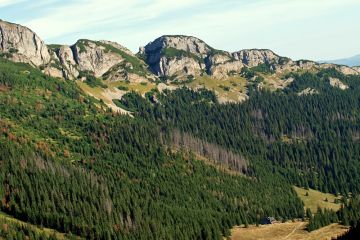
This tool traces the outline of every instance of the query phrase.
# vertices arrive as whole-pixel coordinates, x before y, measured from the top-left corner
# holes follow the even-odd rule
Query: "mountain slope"
[[[87,239],[135,239],[148,238],[161,239],[165,238],[198,239],[220,239],[222,235],[227,235],[230,227],[236,224],[256,221],[257,212],[290,218],[301,217],[303,213],[303,206],[290,185],[277,176],[264,176],[256,181],[248,177],[231,174],[216,167],[202,162],[192,155],[179,151],[172,151],[170,143],[162,140],[165,128],[157,122],[115,115],[105,109],[102,103],[87,96],[73,82],[47,76],[26,64],[17,64],[1,59],[0,65],[0,175],[2,180],[0,184],[1,211],[21,220],[54,229],[60,232],[69,232]],[[259,195],[274,197],[258,199]]]

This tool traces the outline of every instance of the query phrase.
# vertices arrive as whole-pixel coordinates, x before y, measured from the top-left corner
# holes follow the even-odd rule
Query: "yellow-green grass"
[[[106,80],[105,84],[110,87],[114,87],[116,88],[121,87],[125,87],[129,90],[127,91],[134,91],[140,94],[140,95],[144,95],[146,93],[151,91],[151,90],[156,88],[156,84],[151,82],[143,83],[134,83],[122,81],[108,82]]]
[[[123,94],[124,93],[115,88],[107,88],[95,87],[91,87],[85,83],[80,81],[77,81],[78,86],[86,93],[91,96],[99,100],[101,100],[110,108],[114,111],[120,113],[126,114],[130,114],[129,112],[125,110],[118,107],[113,101],[113,99],[120,99]]]
[[[303,188],[295,187],[294,185],[294,188],[300,199],[302,200],[304,204],[304,208],[310,208],[313,213],[315,213],[316,212],[318,207],[322,208],[323,209],[331,209],[335,211],[339,210],[341,205],[340,203],[335,203],[335,199],[339,199],[342,197],[336,197],[335,195],[327,193],[323,193],[312,189],[307,190]]]
[[[133,91],[137,92],[142,95],[143,95],[148,92],[149,92],[156,87],[155,83],[147,82],[149,83],[129,83],[122,81],[111,82],[105,81],[104,82],[108,87],[109,88],[95,87],[91,87],[87,84],[86,83],[81,81],[77,81],[78,86],[86,93],[98,99],[102,99],[105,103],[110,104],[112,104],[112,99],[108,97],[106,91],[115,91],[119,90],[119,87],[125,87],[127,88],[126,92],[129,91]]]
[[[223,80],[215,79],[205,75],[203,76],[197,76],[193,82],[184,84],[188,87],[194,89],[201,87],[205,87],[207,89],[215,91],[221,101],[222,100],[236,102],[246,99],[246,87],[247,81],[245,78],[236,76],[237,77],[230,77]],[[122,81],[104,81],[103,83],[109,87],[107,89],[100,87],[91,87],[86,83],[81,81],[77,81],[78,86],[85,92],[90,95],[98,99],[102,99],[107,105],[112,104],[112,99],[107,98],[105,91],[113,89],[119,89],[119,87],[123,87],[127,91],[134,91],[142,95],[152,90],[157,88],[156,83],[150,82],[142,83],[138,83]],[[230,88],[227,91],[226,88]]]
[[[331,239],[342,235],[348,231],[348,227],[343,226],[338,224],[332,224],[314,231],[310,232],[306,231],[307,222],[302,222],[294,222],[278,223],[267,225],[262,225],[258,227],[254,226],[250,226],[246,228],[242,226],[233,228],[231,232],[231,240],[271,240],[312,240]]]
[[[2,212],[0,212],[0,219],[5,221],[6,222],[19,225],[22,226],[26,226],[39,234],[45,234],[47,237],[54,236],[59,240],[68,239],[65,235],[65,234],[52,229],[41,227],[27,223],[12,217]]]
[[[289,85],[292,82],[283,79],[284,75],[285,74],[280,73],[270,74],[261,74],[259,73],[260,76],[264,78],[264,80],[262,83],[262,88],[266,89],[270,91],[275,91],[278,89],[282,89]]]
[[[98,87],[91,87],[87,84],[84,82],[80,81],[76,81],[76,82],[80,88],[81,89],[86,93],[98,99],[103,99],[103,95],[102,94],[104,90],[104,88]]]
[[[247,81],[245,78],[236,76],[237,77],[231,77],[221,80],[212,78],[207,75],[202,76],[196,76],[194,80],[191,83],[185,84],[189,87],[193,89],[200,87],[204,87],[207,89],[215,91],[218,95],[219,98],[223,98],[232,101],[237,102],[241,101],[239,99],[240,96],[240,99],[246,95],[246,87]],[[229,89],[227,92],[225,89],[227,86]]]

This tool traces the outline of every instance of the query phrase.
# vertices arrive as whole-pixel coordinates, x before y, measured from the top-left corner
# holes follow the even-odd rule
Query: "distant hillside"
[[[360,66],[360,54],[359,54],[352,57],[340,59],[334,60],[326,60],[321,62],[336,64],[342,65],[346,65],[350,67],[359,66]]]

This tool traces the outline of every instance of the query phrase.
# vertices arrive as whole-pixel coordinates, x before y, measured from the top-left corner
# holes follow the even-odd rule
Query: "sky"
[[[280,55],[294,59],[329,60],[348,57],[360,54],[360,33],[359,29],[360,17],[360,0],[0,0],[0,18],[7,21],[16,23],[29,27],[34,31],[48,44],[73,44],[79,39],[106,40],[116,41],[136,53],[139,47],[163,35],[176,34],[196,36],[215,48],[230,51],[255,48],[264,49],[270,49]]]

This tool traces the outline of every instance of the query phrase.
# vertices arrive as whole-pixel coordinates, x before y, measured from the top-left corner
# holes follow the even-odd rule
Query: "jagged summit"
[[[189,36],[182,36],[178,35],[170,36],[166,35],[158,38],[148,44],[144,47],[140,49],[140,55],[143,55],[153,72],[158,75],[161,76],[188,75],[194,75],[199,74],[202,69],[206,69],[202,59],[206,58],[211,49],[205,42],[197,38]]]
[[[243,67],[254,67],[263,64],[272,64],[279,63],[279,59],[285,59],[276,54],[272,51],[267,49],[256,49],[242,50],[231,53],[226,51],[215,49],[196,37],[179,35],[166,35],[156,39],[148,44],[140,50],[140,54],[144,56],[149,65],[155,74],[171,78],[175,76],[179,78],[187,79],[190,76],[200,75],[206,73],[218,79],[226,78],[231,73],[235,72],[239,73]]]
[[[179,80],[206,74],[216,79],[223,79],[234,74],[239,74],[243,67],[251,68],[264,64],[269,65],[275,72],[292,71],[300,69],[323,68],[333,67],[346,74],[358,74],[358,68],[352,68],[330,64],[321,64],[311,61],[293,61],[288,58],[280,56],[268,49],[246,49],[231,53],[226,51],[214,49],[201,39],[192,36],[178,35],[165,35],[158,38],[141,48],[139,53],[135,55],[128,49],[118,43],[104,40],[96,41],[81,39],[71,46],[53,45],[48,46],[32,31],[26,27],[0,20],[0,49],[3,56],[15,61],[30,63],[34,66],[42,68],[45,73],[53,76],[74,79],[80,76],[82,72],[90,73],[97,77],[110,78],[114,80],[120,79],[131,80],[130,74],[139,81],[139,78],[147,78],[156,79],[155,75],[171,79],[175,78]]]

